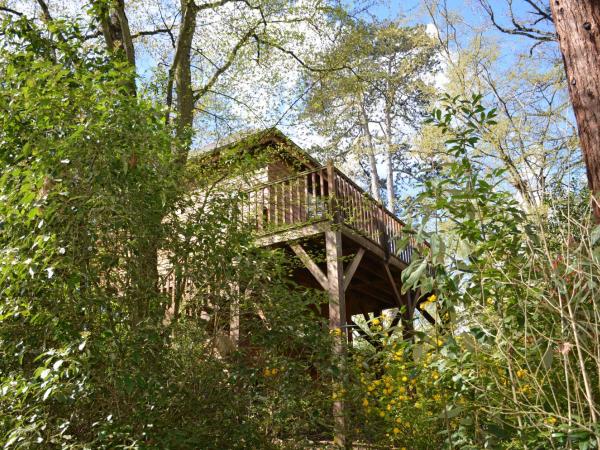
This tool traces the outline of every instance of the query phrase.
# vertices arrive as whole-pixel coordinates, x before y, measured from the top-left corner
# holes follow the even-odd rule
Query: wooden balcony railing
[[[386,252],[396,256],[406,263],[410,262],[414,245],[414,241],[400,252],[397,241],[404,225],[397,217],[376,201],[345,175],[331,165],[296,174],[276,181],[255,186],[244,192],[241,208],[242,219],[256,227],[257,233],[263,235],[277,232],[311,223],[323,221],[335,221],[344,224],[382,248]]]

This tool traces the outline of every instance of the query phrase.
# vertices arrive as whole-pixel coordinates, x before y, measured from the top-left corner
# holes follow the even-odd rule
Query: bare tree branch
[[[235,60],[237,54],[242,47],[247,43],[249,39],[255,35],[256,27],[252,27],[243,35],[233,48],[228,57],[225,63],[216,70],[209,81],[199,90],[194,94],[194,101],[196,102],[210,90],[218,80],[221,75],[232,65]]]
[[[4,12],[9,13],[15,15],[19,17],[24,17],[24,14],[20,12],[10,8],[6,7],[0,6],[0,12]]]
[[[152,30],[148,30],[142,31],[135,33],[132,34],[131,37],[133,39],[143,36],[149,36],[161,34],[165,33],[167,34],[171,34],[172,29],[170,28],[159,28],[161,29]]]
[[[494,8],[488,0],[478,0],[480,4],[490,19],[493,25],[500,31],[506,34],[517,35],[524,36],[538,41],[547,42],[557,41],[556,34],[552,32],[526,25],[517,19],[514,13],[513,4],[513,0],[507,0],[512,27],[503,26],[498,20]],[[546,20],[552,21],[551,16],[546,13],[537,5],[531,0],[524,0],[529,4],[535,7],[535,15],[542,16]],[[539,19],[534,23],[540,23]]]
[[[53,20],[49,11],[49,9],[47,5],[44,0],[37,0],[37,2],[40,7],[42,11],[43,16],[43,20],[46,22],[50,22]]]

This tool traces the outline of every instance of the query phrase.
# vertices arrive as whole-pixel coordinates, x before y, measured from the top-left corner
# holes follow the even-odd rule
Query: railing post
[[[328,207],[331,218],[334,223],[338,223],[341,221],[341,217],[339,213],[337,202],[337,193],[335,175],[335,167],[332,159],[327,160],[327,170],[328,192]]]

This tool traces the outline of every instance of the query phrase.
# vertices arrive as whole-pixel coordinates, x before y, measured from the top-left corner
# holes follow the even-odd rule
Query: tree
[[[294,288],[287,279],[290,269],[282,253],[255,247],[253,236],[236,218],[240,192],[224,182],[210,202],[199,202],[196,188],[205,188],[226,175],[204,165],[187,164],[183,171],[175,153],[173,130],[165,125],[164,110],[139,89],[133,97],[128,62],[87,44],[75,23],[57,22],[50,28],[65,39],[58,40],[26,18],[2,23],[0,57],[0,321],[0,438],[4,449],[50,448],[73,449],[158,448],[275,448],[278,441],[299,443],[331,432],[331,394],[327,377],[313,377],[313,372],[332,373],[330,358],[331,339],[321,318],[310,313],[309,305],[319,305],[324,296]],[[166,320],[171,296],[158,290],[141,264],[149,247],[162,250],[175,272],[183,273],[188,284],[187,314],[179,320]],[[243,325],[240,334],[248,345],[233,352],[218,346],[229,329],[229,309],[236,302]],[[226,170],[248,170],[248,159],[238,152]],[[210,322],[201,316],[210,311]]]
[[[587,170],[588,183],[593,199],[593,211],[596,221],[600,223],[600,3],[593,0],[556,0],[550,2],[564,62],[570,96],[577,121],[581,146]]]
[[[482,103],[498,110],[497,125],[492,132],[482,136],[483,141],[476,151],[486,157],[476,160],[483,170],[505,169],[504,177],[528,211],[542,212],[554,186],[565,187],[580,176],[582,166],[578,150],[577,134],[564,84],[564,72],[560,66],[559,51],[554,41],[544,41],[531,52],[530,38],[510,33],[497,33],[485,20],[483,29],[479,29],[476,23],[467,22],[455,11],[450,10],[445,1],[427,1],[429,15],[435,25],[436,35],[440,45],[446,81],[442,88],[451,96],[483,95]],[[425,157],[434,159],[446,154],[443,143],[445,138],[434,129],[426,128],[418,147],[426,151]]]
[[[227,108],[238,101],[238,88],[221,82],[234,76],[242,78],[256,66],[277,67],[277,63],[269,64],[270,60],[282,59],[303,63],[300,43],[307,34],[306,29],[331,30],[327,25],[345,12],[321,0],[312,0],[308,3],[298,2],[223,0],[199,2],[186,0],[173,4],[156,3],[155,8],[145,8],[125,0],[94,0],[88,3],[77,1],[67,2],[62,9],[41,0],[23,2],[21,11],[0,6],[0,13],[10,18],[18,18],[32,29],[38,27],[47,30],[50,41],[60,48],[69,39],[59,25],[64,22],[75,24],[76,28],[83,30],[83,39],[104,57],[121,63],[118,69],[128,75],[121,81],[127,85],[129,97],[135,98],[144,94],[148,87],[154,86],[156,100],[164,105],[166,124],[173,124],[174,137],[171,150],[176,157],[176,171],[183,173],[195,138],[208,133],[217,126],[200,127],[201,117],[219,117],[218,111],[212,112],[210,106],[216,102],[215,97],[226,98]],[[157,240],[146,240],[146,247],[139,250],[138,268],[146,274],[144,280],[147,289],[158,290],[159,285]],[[151,75],[142,76],[139,53],[146,56],[145,65],[150,61]],[[149,230],[159,228],[162,217],[158,214],[148,226]],[[312,24],[311,28],[302,29],[302,24]],[[82,16],[82,9],[88,14]]]
[[[386,193],[388,208],[393,212],[396,206],[395,176],[397,172],[394,161],[403,158],[402,149],[406,149],[408,137],[418,126],[431,98],[431,89],[427,78],[435,73],[437,64],[435,44],[422,26],[402,26],[399,22],[368,23],[361,21],[350,25],[339,45],[327,50],[322,57],[326,65],[346,66],[344,70],[335,73],[313,74],[308,82],[315,85],[309,95],[305,115],[320,133],[329,139],[330,153],[337,157],[350,152],[360,160],[362,155],[366,155],[368,164],[367,171],[371,194],[376,200],[381,201],[381,183],[378,173],[378,155],[383,154],[386,168]]]

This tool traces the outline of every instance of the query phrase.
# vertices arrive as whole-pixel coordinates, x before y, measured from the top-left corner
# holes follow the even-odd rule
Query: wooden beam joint
[[[290,245],[291,248],[299,259],[302,261],[305,266],[311,273],[319,283],[324,290],[327,291],[329,290],[329,281],[327,277],[319,267],[306,252],[303,247],[299,244],[295,243]]]

